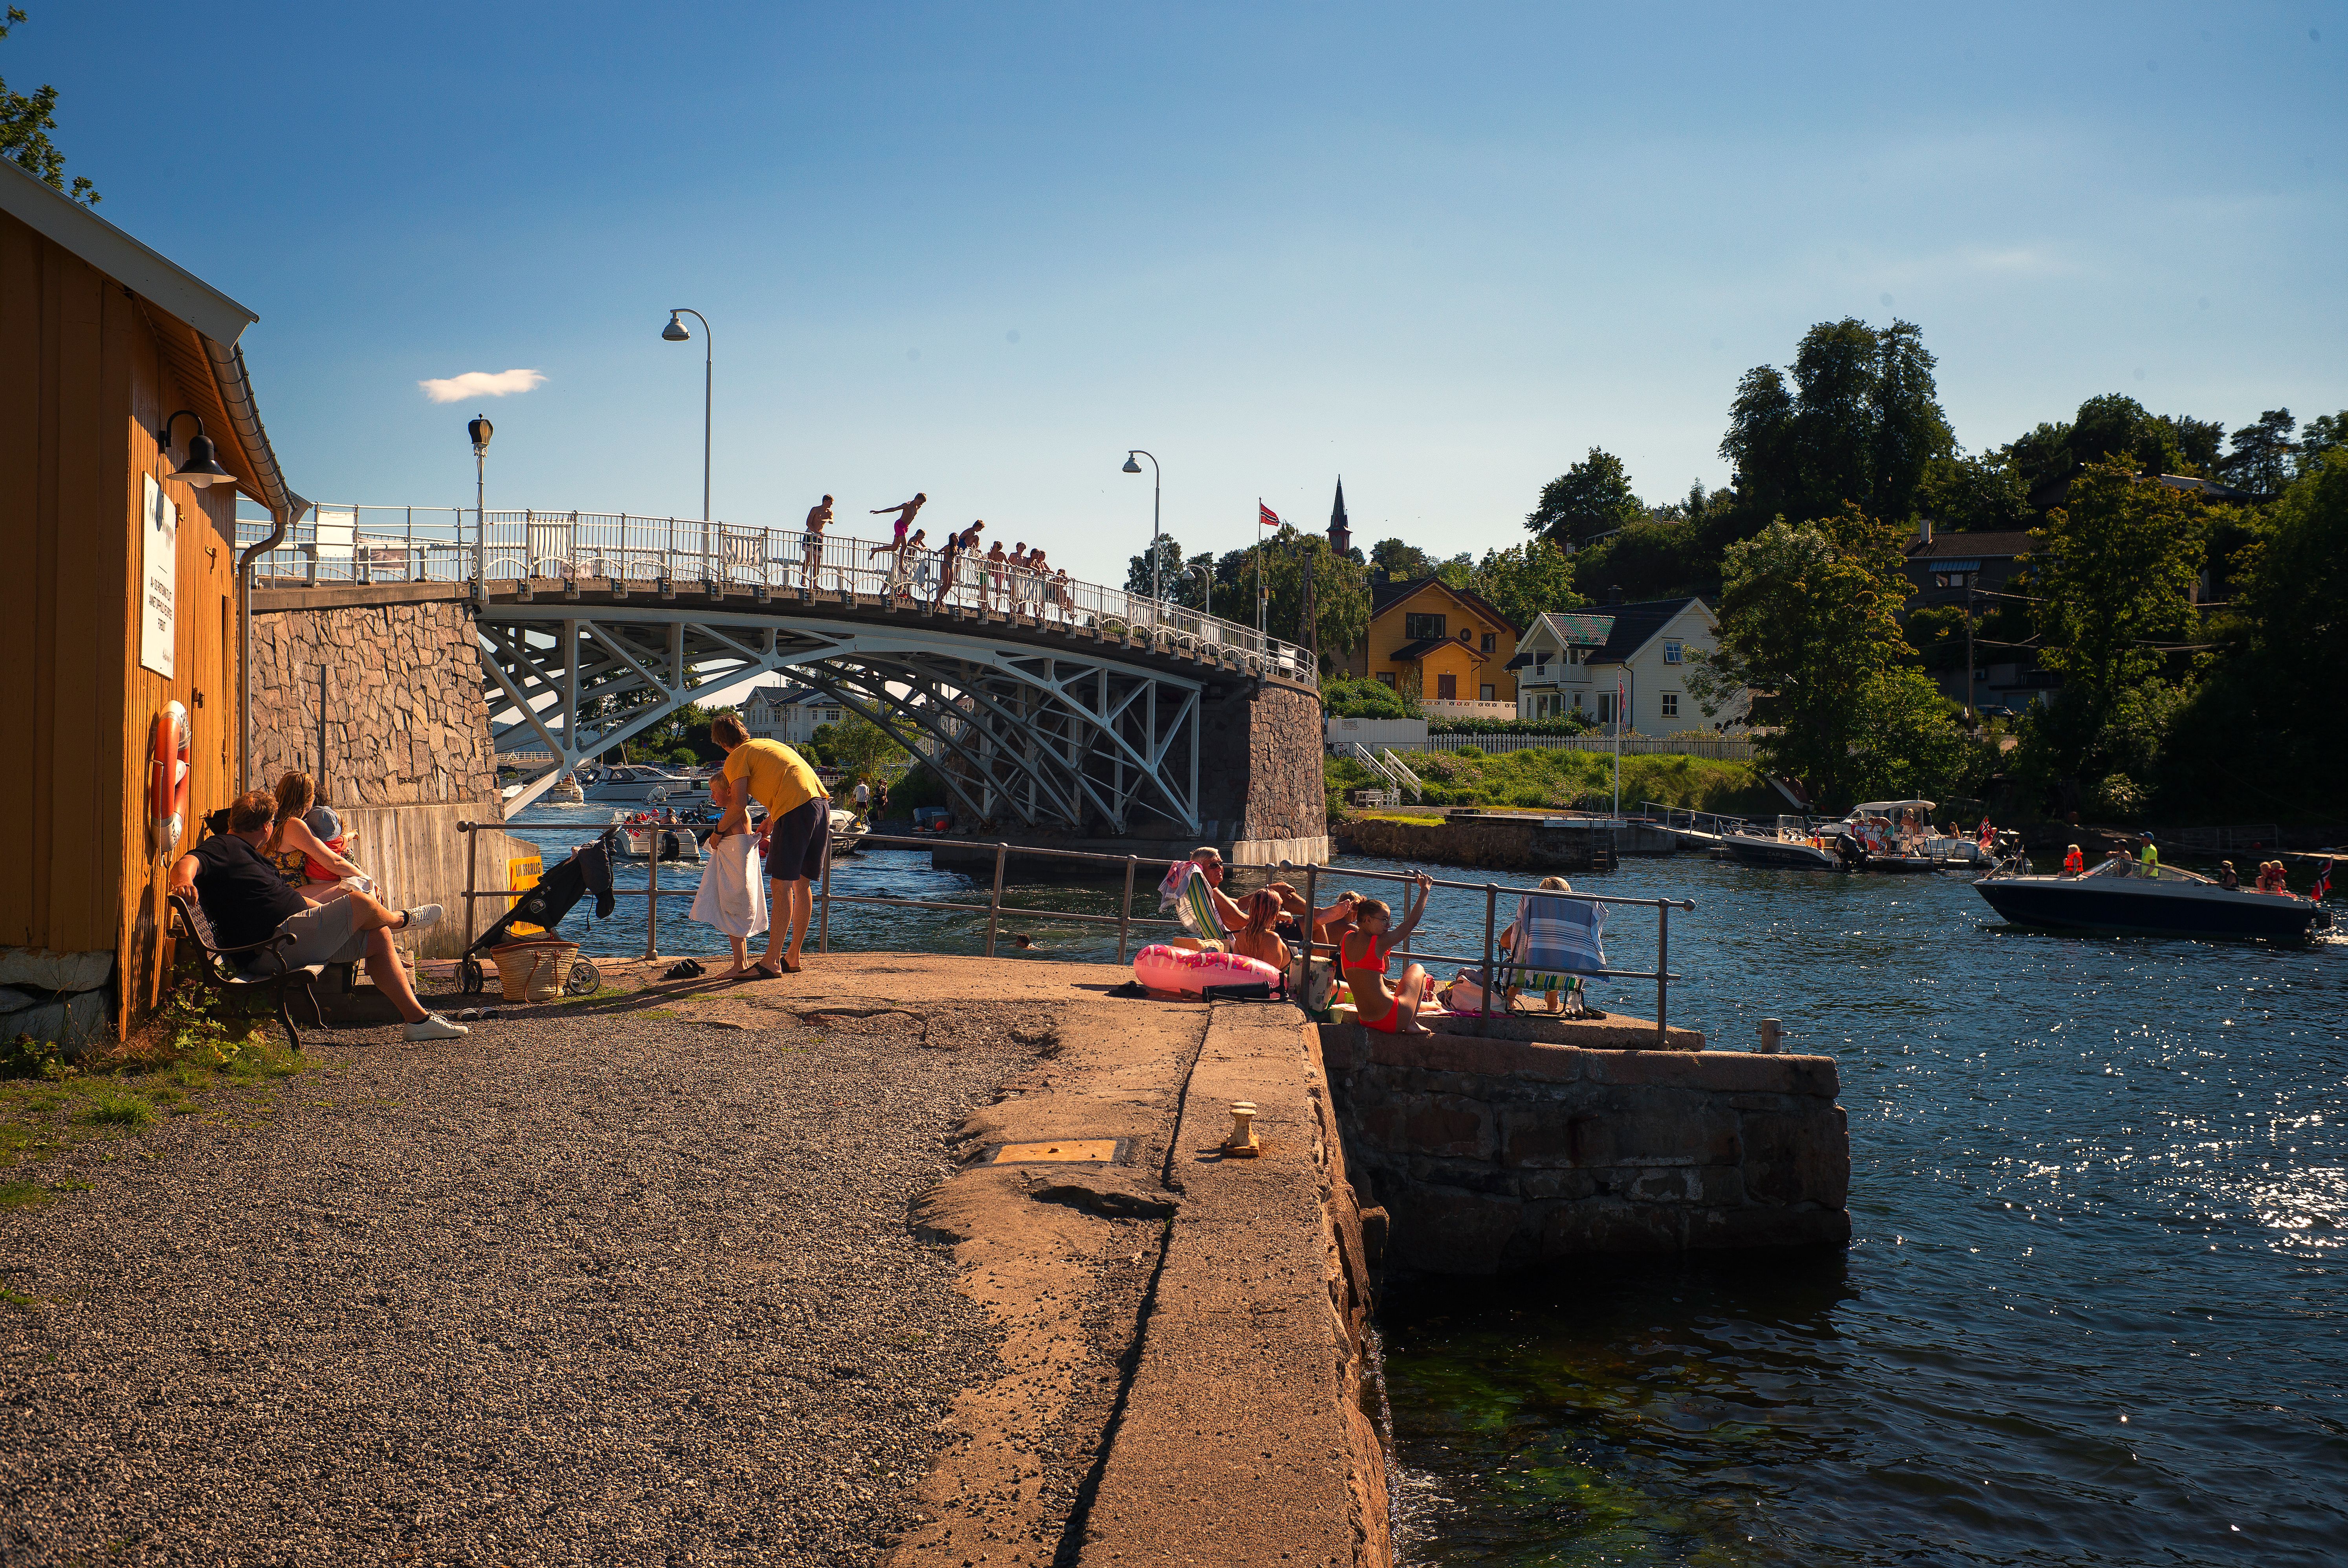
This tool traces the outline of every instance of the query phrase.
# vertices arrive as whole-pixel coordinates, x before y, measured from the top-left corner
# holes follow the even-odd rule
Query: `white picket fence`
[[[1473,748],[1489,754],[1535,749],[1613,753],[1618,743],[1613,737],[1586,734],[1578,736],[1446,734],[1429,736],[1423,740],[1395,740],[1385,744],[1395,752],[1430,751],[1455,752]],[[1751,761],[1755,753],[1749,738],[1689,734],[1654,736],[1626,735],[1619,740],[1622,755],[1687,755],[1723,761]],[[1347,755],[1351,742],[1331,741],[1328,747],[1332,755]]]

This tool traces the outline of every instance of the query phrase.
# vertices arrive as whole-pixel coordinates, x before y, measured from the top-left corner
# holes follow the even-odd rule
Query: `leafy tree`
[[[2139,472],[2211,476],[2219,471],[2222,425],[2185,416],[2154,415],[2133,397],[2114,394],[2089,398],[2081,404],[2069,422],[2039,425],[2034,431],[2000,449],[1995,457],[2013,471],[2025,495],[2050,482],[2068,477],[2082,465],[2115,461]]]
[[[56,87],[45,84],[30,96],[12,92],[0,79],[0,154],[60,191],[67,190],[63,175],[65,158],[47,134],[57,128],[54,112],[58,96]],[[89,179],[76,176],[70,192],[72,199],[88,206],[97,206],[101,199]],[[13,27],[28,20],[27,12],[12,5],[6,9],[5,25],[0,25],[0,38],[6,38]]]
[[[850,778],[876,782],[890,778],[911,761],[911,754],[881,728],[861,715],[850,712],[836,723],[819,725],[810,735],[825,764],[838,768]]]
[[[1189,599],[1182,599],[1176,590],[1187,562],[1181,548],[1171,534],[1160,534],[1153,542],[1158,558],[1161,588],[1169,600],[1193,605],[1197,602],[1197,590],[1194,584]],[[1146,547],[1141,552],[1130,558],[1125,589],[1128,593],[1147,599],[1152,591],[1152,547]]]
[[[1707,717],[1752,718],[1757,751],[1773,770],[1800,779],[1819,800],[1844,804],[1867,786],[1916,783],[1915,771],[1944,766],[1953,760],[1957,736],[1947,704],[1908,663],[1913,657],[1896,619],[1909,586],[1901,569],[1903,530],[1848,507],[1798,528],[1778,520],[1729,548],[1725,557],[1719,648],[1694,661],[1688,682]]]
[[[1408,697],[1377,682],[1338,671],[1325,675],[1321,684],[1324,711],[1330,716],[1376,719],[1400,719],[1419,717],[1420,709],[1415,697]]]
[[[1716,598],[1720,570],[1720,548],[1703,529],[1681,520],[1660,521],[1643,520],[1576,553],[1571,561],[1573,581],[1580,595],[1589,601],[1601,601],[1617,588],[1630,602],[1693,592]]]
[[[1438,559],[1396,537],[1376,541],[1372,548],[1368,564],[1373,573],[1373,580],[1377,580],[1380,573],[1386,581],[1414,581],[1435,574],[1439,564]]]
[[[1598,535],[1643,520],[1647,509],[1632,490],[1622,460],[1593,446],[1585,459],[1543,487],[1536,507],[1526,518],[1527,528],[1563,548],[1580,546]]]
[[[1363,643],[1368,626],[1370,596],[1366,569],[1332,550],[1324,536],[1286,525],[1266,539],[1262,556],[1269,602],[1267,622],[1273,637],[1312,645],[1315,628],[1322,656],[1334,659]],[[1308,572],[1311,578],[1313,627],[1308,628],[1303,621]]]
[[[2193,641],[2199,619],[2190,596],[2204,559],[2203,516],[2194,497],[2136,477],[2131,460],[2125,456],[2088,466],[2071,485],[2065,506],[2050,511],[2027,576],[2044,665],[2065,676],[2063,694],[2025,723],[2018,768],[2064,799],[2093,806],[2095,790],[2115,779],[2132,798],[2148,785],[2161,752],[2161,728],[2178,709],[2182,693],[2158,678],[2175,649]]]
[[[2031,519],[2024,489],[2013,465],[1997,456],[1946,456],[1935,459],[1929,466],[1918,492],[1920,510],[1942,530],[1963,532],[2020,531],[2029,527]]]
[[[1741,379],[1720,453],[1735,467],[1738,512],[1748,529],[1776,516],[1821,516],[1854,503],[1871,516],[1905,519],[1917,509],[1917,492],[1932,463],[1953,453],[1954,438],[1937,400],[1934,357],[1922,347],[1920,327],[1903,321],[1878,330],[1854,318],[1815,325],[1800,341],[1792,368],[1792,388],[1775,367],[1758,367]]]
[[[2172,733],[2161,793],[2182,805],[2221,809],[2242,802],[2279,815],[2331,822],[2337,815],[2337,783],[2348,763],[2348,732],[2338,721],[2338,694],[2348,676],[2348,448],[2335,446],[2318,453],[2255,528],[2257,541],[2245,554],[2226,633],[2236,649],[2192,693]]]
[[[2294,478],[2304,477],[2316,470],[2324,453],[2334,448],[2348,446],[2348,410],[2333,415],[2318,416],[2308,421],[2302,430],[2302,438],[2298,445]]]
[[[1518,628],[1529,628],[1539,614],[1573,609],[1587,601],[1574,587],[1573,562],[1555,543],[1542,537],[1506,549],[1488,549],[1465,585],[1492,603]]]
[[[2265,411],[2256,422],[2232,432],[2232,449],[2219,466],[2226,478],[2239,487],[2271,495],[2281,493],[2292,476],[2290,459],[2297,449],[2291,438],[2297,423],[2287,408]]]

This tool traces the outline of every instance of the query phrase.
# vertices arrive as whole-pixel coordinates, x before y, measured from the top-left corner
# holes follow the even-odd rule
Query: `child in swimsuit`
[[[1429,977],[1422,965],[1412,962],[1390,992],[1386,974],[1393,950],[1406,940],[1423,917],[1432,888],[1432,879],[1422,872],[1415,879],[1416,894],[1400,925],[1394,925],[1391,908],[1382,900],[1363,899],[1354,906],[1355,929],[1340,936],[1338,945],[1341,971],[1353,994],[1359,1020],[1365,1028],[1392,1034],[1427,1034],[1433,1032],[1417,1023],[1417,1013],[1432,988]]]

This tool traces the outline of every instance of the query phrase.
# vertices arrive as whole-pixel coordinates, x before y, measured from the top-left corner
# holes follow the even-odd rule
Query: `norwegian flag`
[[[2331,886],[2331,877],[2334,862],[2327,858],[2318,870],[2317,877],[2310,895],[2311,901],[2322,902],[2328,896]]]
[[[1260,526],[1276,528],[1282,526],[1282,520],[1278,515],[1259,500]]]

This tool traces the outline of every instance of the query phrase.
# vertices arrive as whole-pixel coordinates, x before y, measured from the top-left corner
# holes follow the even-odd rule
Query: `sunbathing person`
[[[1222,951],[1231,934],[1245,927],[1247,916],[1239,905],[1220,890],[1227,870],[1219,851],[1211,846],[1200,846],[1184,862],[1175,864],[1160,886],[1161,907],[1179,907],[1194,936],[1168,939],[1170,947]]]
[[[1430,978],[1422,965],[1413,961],[1390,990],[1386,972],[1394,950],[1406,940],[1424,915],[1433,887],[1432,878],[1421,872],[1413,878],[1416,895],[1401,924],[1395,925],[1391,907],[1380,899],[1362,900],[1356,907],[1357,928],[1339,938],[1341,976],[1351,989],[1359,1022],[1365,1028],[1392,1034],[1431,1034],[1416,1018],[1431,989]]]
[[[1285,973],[1290,964],[1289,948],[1273,927],[1281,910],[1281,899],[1267,889],[1250,896],[1244,904],[1245,917],[1243,925],[1231,938],[1230,950],[1237,955],[1264,962]]]
[[[169,879],[171,891],[199,905],[221,948],[245,948],[283,933],[294,939],[271,954],[242,954],[237,959],[245,973],[263,977],[275,972],[275,959],[290,967],[365,961],[371,979],[406,1021],[406,1038],[411,1041],[461,1038],[470,1030],[421,1007],[390,940],[391,931],[427,928],[438,921],[443,911],[436,904],[393,911],[369,894],[354,888],[324,902],[307,898],[285,884],[260,848],[270,835],[277,804],[270,794],[256,790],[241,796],[229,807],[228,832],[207,839],[174,864]]]
[[[1603,906],[1580,901],[1569,907],[1564,900],[1543,900],[1537,894],[1520,898],[1518,915],[1499,936],[1498,944],[1504,956],[1504,1006],[1511,1010],[1523,989],[1544,993],[1547,1010],[1578,1015],[1587,1010],[1582,975],[1566,965],[1580,963],[1602,969]],[[1539,887],[1551,893],[1571,893],[1570,883],[1560,875],[1545,877]]]

